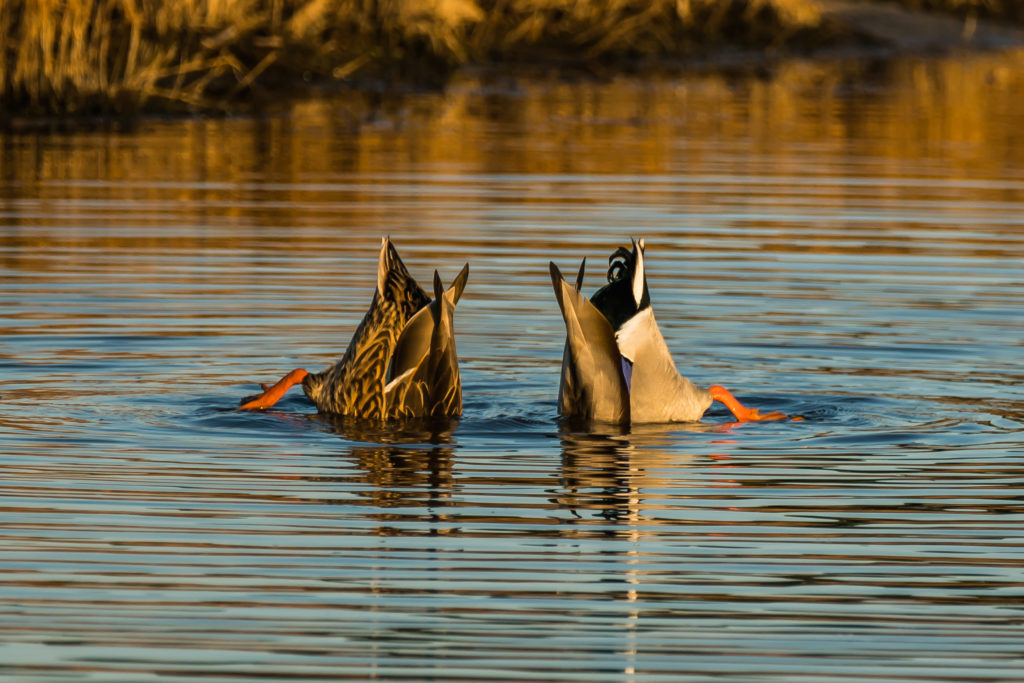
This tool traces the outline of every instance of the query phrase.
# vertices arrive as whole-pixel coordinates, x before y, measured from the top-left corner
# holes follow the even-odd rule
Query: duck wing
[[[410,319],[398,338],[388,371],[388,381],[384,391],[387,418],[452,417],[460,415],[462,411],[461,382],[454,336],[454,309],[466,285],[469,270],[467,263],[446,292],[437,271],[434,275],[434,300]]]
[[[320,411],[362,418],[380,419],[386,417],[385,387],[388,368],[399,337],[410,319],[430,304],[430,299],[409,272],[389,238],[384,237],[378,262],[377,287],[368,310],[353,336],[341,360],[319,373],[308,375],[303,381],[303,389]]]
[[[583,272],[582,265],[575,287],[566,282],[557,266],[551,261],[550,270],[555,295],[562,313],[567,335],[564,351],[558,405],[559,413],[566,417],[603,422],[628,423],[630,419],[629,388],[626,373],[628,367],[619,352],[612,327],[606,318],[580,291]]]

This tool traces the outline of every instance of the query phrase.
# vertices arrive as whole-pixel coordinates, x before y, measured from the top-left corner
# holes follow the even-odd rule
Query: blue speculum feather
[[[633,368],[633,364],[629,359],[620,356],[620,360],[624,379],[625,379],[627,390],[631,391],[631,381]]]

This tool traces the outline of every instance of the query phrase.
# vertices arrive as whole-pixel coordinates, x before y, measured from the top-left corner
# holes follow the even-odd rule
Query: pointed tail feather
[[[410,316],[428,303],[430,299],[409,272],[389,237],[383,237],[382,241],[377,270],[377,285],[376,294],[385,301],[394,302],[401,306],[406,316]]]
[[[468,263],[466,263],[454,280],[452,284],[445,294],[450,297],[452,306],[456,305],[460,299],[468,281],[469,267]]]

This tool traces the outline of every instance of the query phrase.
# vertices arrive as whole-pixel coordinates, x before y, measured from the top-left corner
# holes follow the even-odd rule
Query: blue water
[[[1017,680],[1024,677],[1024,371],[1024,124],[1019,57],[998,56],[900,63],[879,74],[794,64],[761,81],[700,74],[677,79],[569,83],[528,81],[500,90],[467,78],[445,93],[400,97],[352,128],[352,99],[303,102],[263,118],[145,123],[138,132],[0,136],[0,659],[0,675],[11,680],[227,680],[272,678],[422,680]],[[719,405],[699,423],[578,434],[560,423],[554,410],[564,331],[546,271],[550,259],[569,272],[588,257],[587,293],[600,286],[603,259],[631,236],[645,236],[653,306],[680,369],[699,385],[723,384],[752,406],[805,419],[736,425]],[[266,414],[234,412],[238,399],[296,366],[319,369],[339,357],[372,296],[380,236],[391,235],[413,274],[426,283],[435,267],[448,280],[468,261],[471,279],[455,319],[464,386],[464,418],[382,430],[318,415],[297,389]]]

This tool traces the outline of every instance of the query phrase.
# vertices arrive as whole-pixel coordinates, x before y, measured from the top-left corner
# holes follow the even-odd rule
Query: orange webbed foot
[[[737,420],[741,422],[785,419],[789,416],[781,412],[777,411],[761,414],[758,409],[745,407],[726,389],[718,384],[709,388],[711,394],[713,399],[722,403],[733,413]]]
[[[261,383],[264,393],[259,395],[243,398],[239,410],[261,410],[271,407],[278,402],[293,385],[301,382],[309,374],[306,370],[299,368],[292,371],[271,387]]]

